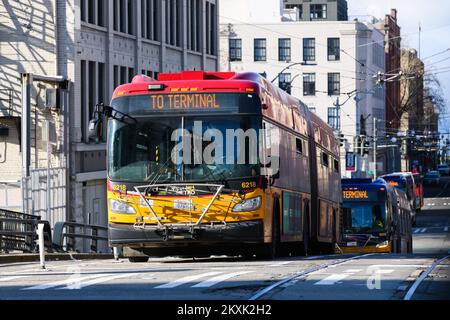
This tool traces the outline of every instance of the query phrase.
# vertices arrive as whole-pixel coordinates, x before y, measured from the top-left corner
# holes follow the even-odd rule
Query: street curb
[[[102,259],[113,259],[115,255],[107,253],[45,253],[45,261],[71,260],[79,260]],[[0,264],[10,263],[27,262],[34,262],[39,261],[39,254],[5,254],[0,256]]]

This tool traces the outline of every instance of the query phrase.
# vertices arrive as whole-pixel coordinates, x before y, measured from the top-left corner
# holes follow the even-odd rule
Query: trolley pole
[[[373,121],[373,137],[374,141],[373,146],[373,161],[374,165],[373,169],[374,175],[374,181],[377,177],[377,130],[376,126],[377,122],[377,120],[374,116]]]

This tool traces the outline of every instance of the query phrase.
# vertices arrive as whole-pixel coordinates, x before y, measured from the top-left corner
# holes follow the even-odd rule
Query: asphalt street
[[[222,256],[198,259],[169,257],[161,258],[152,258],[146,263],[131,263],[126,260],[91,260],[49,261],[45,270],[41,270],[38,263],[0,264],[0,299],[30,299],[34,300],[53,299],[84,299],[141,300],[234,300],[265,299],[282,300],[317,299],[322,300],[398,300],[403,298],[420,275],[438,260],[450,254],[450,192],[447,183],[450,179],[445,177],[440,187],[426,188],[427,197],[423,210],[417,215],[417,224],[413,230],[413,254],[407,255],[394,254],[342,255],[285,257],[274,260],[256,260]],[[435,268],[416,289],[411,299],[449,299],[450,286],[449,273],[449,262],[448,258]]]

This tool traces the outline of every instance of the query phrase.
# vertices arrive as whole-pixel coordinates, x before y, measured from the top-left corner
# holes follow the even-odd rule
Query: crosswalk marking
[[[352,274],[333,274],[313,284],[316,285],[333,285],[337,282],[346,278]]]
[[[155,289],[170,288],[174,288],[181,285],[209,276],[212,276],[217,275],[223,273],[221,272],[209,272],[207,273],[200,274],[198,275],[188,276],[174,280],[174,281],[161,285],[155,287]]]
[[[0,278],[0,282],[4,282],[18,279],[22,278],[26,278],[28,276],[10,276],[8,277]]]
[[[131,277],[137,274],[124,273],[126,274],[108,274],[103,276],[105,277],[95,279],[77,284],[73,285],[69,285],[64,287],[58,288],[58,290],[66,290],[81,289],[85,287],[90,286],[104,282],[111,280],[128,277]]]
[[[210,287],[218,283],[237,276],[253,272],[254,271],[243,271],[239,272],[235,272],[233,273],[220,275],[204,281],[195,285],[192,286],[192,288],[205,288]]]
[[[72,285],[75,283],[79,283],[86,280],[103,277],[106,276],[103,274],[99,274],[101,275],[92,275],[84,277],[76,277],[72,274],[69,279],[67,279],[55,282],[24,288],[21,290],[43,290],[47,289],[64,285]]]
[[[444,230],[444,232],[448,232],[448,227],[445,227]]]
[[[290,263],[293,261],[284,261],[286,262],[281,262],[269,265],[267,266],[272,267],[276,267],[285,265]]]
[[[362,269],[349,269],[344,272],[348,273],[357,273],[362,271]]]
[[[425,233],[427,229],[425,228],[424,227],[421,231],[421,233]]]

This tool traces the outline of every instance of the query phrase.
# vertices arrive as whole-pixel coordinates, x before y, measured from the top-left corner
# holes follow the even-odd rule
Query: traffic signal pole
[[[373,170],[374,174],[374,181],[377,177],[377,130],[376,126],[377,122],[377,120],[374,116],[373,121],[373,137],[374,141],[373,146],[373,158],[374,166]]]

